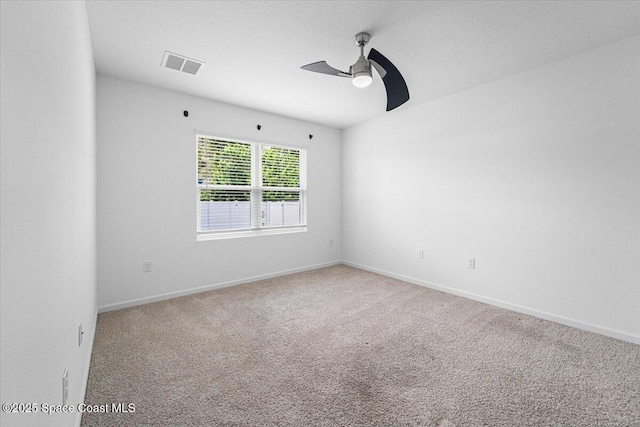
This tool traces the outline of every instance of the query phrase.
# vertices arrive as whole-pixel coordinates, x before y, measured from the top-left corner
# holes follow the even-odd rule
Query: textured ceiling
[[[467,2],[441,1],[404,2],[398,1],[111,1],[86,0],[97,71],[104,74],[193,95],[336,127],[343,128],[551,62],[626,38],[640,34],[640,2],[594,1],[489,1]],[[299,66],[322,60],[345,71],[359,56],[352,36],[361,31],[368,31],[373,35],[368,47],[373,47],[389,58],[403,74],[412,98],[393,112],[385,113],[386,95],[381,79],[374,73],[374,83],[366,89],[355,88],[348,79],[302,71]],[[207,65],[195,76],[160,67],[165,49],[203,61]]]

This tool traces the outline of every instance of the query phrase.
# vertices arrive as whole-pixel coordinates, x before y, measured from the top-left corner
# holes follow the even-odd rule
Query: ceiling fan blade
[[[386,111],[391,111],[409,100],[409,93],[408,88],[404,79],[398,70],[389,60],[376,50],[372,48],[369,53],[368,58],[374,66],[382,78],[384,83],[387,94],[387,104]]]
[[[347,77],[351,78],[351,74],[338,70],[330,66],[324,61],[321,61],[313,63],[301,67],[302,69],[315,72],[343,77]]]

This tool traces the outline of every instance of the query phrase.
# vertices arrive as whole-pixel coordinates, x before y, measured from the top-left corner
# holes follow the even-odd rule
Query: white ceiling
[[[362,30],[373,34],[368,47],[374,47],[394,63],[404,76],[412,98],[397,111],[623,39],[640,34],[640,1],[481,1],[475,2],[429,1],[115,1],[86,0],[97,72],[202,97],[336,127],[343,128],[386,114],[386,95],[380,76],[374,76],[374,83],[366,89],[357,89],[346,79],[301,70],[300,66],[323,59],[340,70],[347,70],[359,54],[352,37]],[[203,61],[207,64],[196,76],[160,67],[165,50]]]

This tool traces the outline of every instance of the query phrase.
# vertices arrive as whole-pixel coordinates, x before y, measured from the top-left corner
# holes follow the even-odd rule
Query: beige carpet
[[[135,403],[134,413],[84,414],[83,425],[124,426],[602,426],[640,426],[640,346],[634,345],[344,266],[336,266],[117,311],[99,315],[86,397],[86,404]]]

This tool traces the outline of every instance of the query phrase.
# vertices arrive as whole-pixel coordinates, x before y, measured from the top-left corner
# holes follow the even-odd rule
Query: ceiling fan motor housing
[[[358,60],[350,68],[350,72],[353,77],[353,84],[357,87],[365,87],[369,85],[372,80],[372,76],[371,65],[368,59],[361,55]]]

